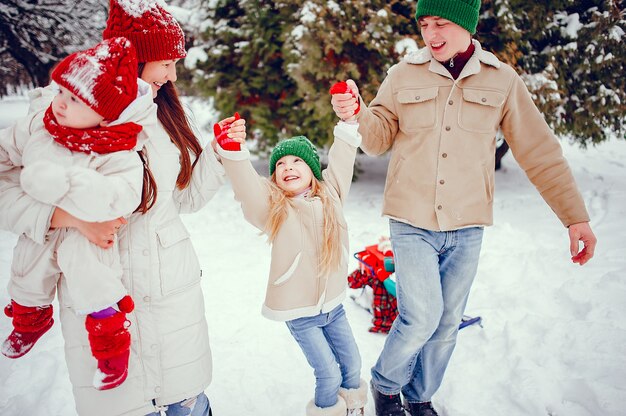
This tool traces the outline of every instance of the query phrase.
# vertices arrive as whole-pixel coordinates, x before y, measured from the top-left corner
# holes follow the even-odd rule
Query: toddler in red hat
[[[50,75],[54,82],[49,87],[32,91],[29,116],[0,133],[0,171],[19,171],[21,188],[33,199],[69,213],[80,222],[103,222],[120,218],[120,223],[140,206],[145,206],[143,191],[144,168],[140,152],[148,136],[141,129],[157,124],[156,111],[150,86],[138,78],[138,65],[135,50],[130,41],[119,36],[103,41],[91,49],[72,54],[59,63]],[[28,352],[53,323],[52,303],[57,284],[66,285],[77,314],[86,316],[85,324],[92,353],[98,362],[93,384],[99,391],[114,388],[126,380],[130,350],[129,322],[125,316],[135,308],[121,280],[123,274],[115,235],[97,245],[78,232],[78,228],[59,228],[51,230],[44,241],[36,241],[24,234],[19,237],[14,253],[8,290],[12,298],[4,313],[13,319],[14,330],[2,344],[1,353],[10,358],[19,358]]]

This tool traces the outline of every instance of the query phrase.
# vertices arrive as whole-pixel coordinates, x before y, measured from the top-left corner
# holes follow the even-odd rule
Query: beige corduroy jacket
[[[445,67],[434,59],[426,48],[413,53],[390,69],[374,100],[358,114],[359,130],[363,138],[362,148],[367,154],[376,155],[392,149],[385,188],[383,214],[414,226],[435,231],[448,231],[467,227],[492,225],[493,219],[494,176],[496,133],[501,129],[513,155],[542,196],[565,226],[590,220],[585,206],[558,141],[534,104],[524,82],[511,67],[501,62],[492,54],[483,50],[474,39],[475,51],[457,80],[453,79]]]
[[[328,312],[340,304],[345,296],[348,261],[348,236],[346,222],[342,211],[351,183],[356,150],[362,140],[357,131],[358,125],[340,122],[334,129],[335,140],[328,153],[328,168],[322,172],[323,179],[335,208],[340,227],[340,236],[343,252],[339,268],[325,275],[320,274],[320,261],[323,238],[323,208],[319,197],[293,197],[288,208],[288,214],[271,247],[271,264],[262,314],[270,320],[285,321]],[[270,179],[259,175],[250,162],[248,150],[244,146],[241,151],[218,150],[227,174],[231,181],[236,198],[241,204],[246,220],[266,234],[266,222],[269,213]]]

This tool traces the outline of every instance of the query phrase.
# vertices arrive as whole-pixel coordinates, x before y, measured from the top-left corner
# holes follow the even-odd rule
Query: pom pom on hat
[[[313,174],[318,180],[322,181],[321,166],[319,156],[315,147],[307,137],[303,136],[296,136],[289,139],[286,139],[278,143],[271,153],[269,165],[269,172],[271,176],[275,172],[276,164],[283,156],[292,155],[301,158],[311,169]]]
[[[476,31],[481,3],[481,0],[418,0],[415,18],[417,20],[423,16],[434,16],[446,19],[464,28],[473,35]]]
[[[135,50],[129,41],[123,38],[112,38],[101,42],[93,48],[70,55],[60,62],[53,70],[51,78],[57,83],[70,91],[107,120],[116,120],[125,108],[137,98],[137,88],[138,67]]]
[[[161,6],[157,0],[110,0],[109,16],[103,35],[103,39],[119,36],[128,38],[136,49],[138,61],[142,63],[156,61],[185,58],[186,54],[184,34],[179,24],[170,13]]]

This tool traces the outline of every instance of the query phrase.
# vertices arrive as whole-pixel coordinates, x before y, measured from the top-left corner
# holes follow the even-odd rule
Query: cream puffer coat
[[[361,140],[357,131],[358,125],[340,122],[334,129],[335,139],[328,153],[328,168],[321,173],[336,213],[340,228],[340,238],[343,251],[340,266],[326,275],[320,274],[320,261],[323,238],[323,207],[319,197],[293,197],[287,208],[288,213],[271,247],[271,262],[265,300],[261,313],[267,318],[279,321],[286,321],[328,312],[341,303],[345,296],[348,268],[348,234],[343,209],[351,183],[356,152]],[[243,146],[241,151],[228,151],[218,149],[226,171],[231,181],[235,197],[241,203],[245,219],[267,235],[266,221],[269,213],[270,179],[260,176],[250,163],[248,151]]]
[[[492,54],[482,50],[480,44],[474,40],[475,51],[456,81],[444,66],[433,58],[427,47],[409,55],[404,60],[391,68],[372,103],[358,113],[359,131],[363,137],[362,149],[369,155],[379,155],[391,148],[392,153],[385,185],[383,214],[414,226],[435,231],[446,231],[468,227],[491,225],[493,221],[494,176],[496,133],[501,129],[513,155],[542,196],[565,226],[590,220],[558,141],[534,104],[523,81],[511,67],[501,62]]]
[[[134,213],[119,234],[121,260],[124,270],[123,283],[135,302],[135,311],[128,315],[132,340],[128,378],[122,385],[112,390],[98,391],[91,386],[96,363],[90,352],[83,317],[78,317],[69,307],[73,302],[68,296],[64,278],[60,280],[58,291],[66,357],[78,413],[82,416],[142,416],[157,411],[157,407],[199,395],[211,382],[212,362],[203,296],[200,284],[202,272],[188,232],[182,222],[179,214],[197,211],[207,203],[224,181],[224,171],[209,146],[202,154],[194,169],[191,184],[183,190],[176,189],[176,179],[180,168],[178,151],[161,125],[154,120],[146,120],[144,127],[149,139],[145,147],[151,170],[157,183],[158,190],[157,203],[144,215]],[[0,175],[0,227],[19,234],[24,233],[36,241],[44,241],[49,228],[53,207],[33,201],[19,188],[19,173],[15,169]]]

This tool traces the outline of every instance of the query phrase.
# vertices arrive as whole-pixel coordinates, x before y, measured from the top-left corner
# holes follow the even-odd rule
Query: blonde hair
[[[340,227],[337,218],[334,205],[328,194],[326,185],[313,176],[311,186],[310,197],[319,197],[323,208],[323,235],[321,251],[321,276],[325,275],[330,272],[336,270],[339,266],[341,261],[342,253],[340,237]],[[288,205],[293,207],[293,203],[291,198],[295,195],[290,195],[277,186],[276,181],[276,173],[271,174],[270,189],[270,195],[269,199],[270,211],[266,223],[266,229],[270,243],[273,243],[280,229],[287,217],[288,209]]]

